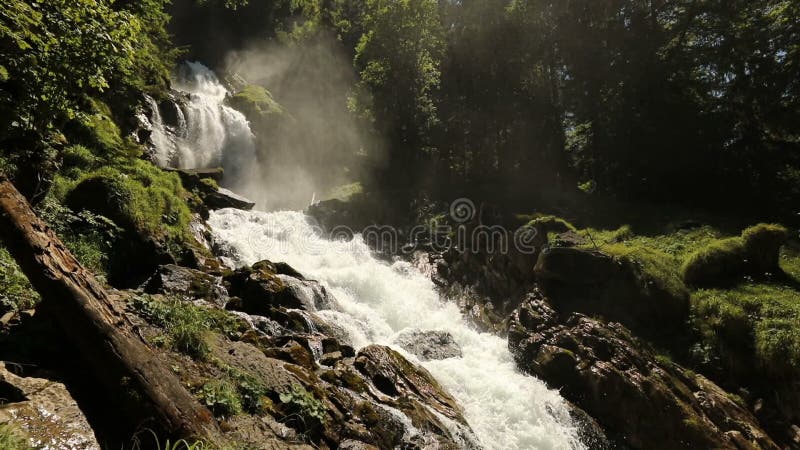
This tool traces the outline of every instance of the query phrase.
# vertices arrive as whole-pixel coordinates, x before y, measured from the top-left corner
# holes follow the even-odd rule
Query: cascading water
[[[352,345],[358,348],[374,343],[392,346],[413,361],[418,359],[394,345],[395,339],[406,330],[432,330],[449,332],[461,347],[462,356],[442,360],[421,362],[453,395],[464,408],[465,416],[481,445],[490,449],[566,449],[583,448],[565,402],[556,391],[550,390],[538,379],[521,374],[516,368],[505,340],[494,335],[478,332],[466,323],[455,304],[440,298],[431,280],[407,262],[386,263],[375,258],[360,236],[349,242],[327,240],[318,235],[302,213],[222,210],[212,213],[209,221],[217,244],[228,257],[228,263],[237,266],[251,264],[264,259],[283,261],[324,284],[336,298],[336,304],[318,313],[344,332]],[[252,166],[255,160],[252,134],[243,115],[223,105],[226,92],[211,71],[196,63],[189,63],[189,74],[176,86],[192,95],[185,111],[185,129],[176,136],[152,136],[161,158],[179,167],[196,168],[230,164],[237,168]],[[151,121],[154,125],[162,119],[154,117]]]
[[[174,85],[175,89],[188,95],[188,101],[177,108],[177,124],[172,130],[165,125],[157,104],[153,99],[147,98],[152,114],[150,120],[152,128],[151,139],[156,148],[156,161],[163,167],[193,168],[224,167],[227,184],[233,188],[240,185],[242,181],[248,178],[257,165],[255,149],[255,140],[245,116],[240,112],[226,105],[225,102],[228,92],[211,70],[198,62],[187,62],[182,66]]]
[[[483,446],[494,449],[564,449],[581,447],[564,401],[556,391],[550,390],[541,381],[518,372],[504,338],[477,332],[465,322],[456,305],[440,298],[432,281],[407,262],[387,263],[374,258],[368,246],[358,237],[350,242],[326,240],[317,235],[302,213],[223,210],[211,214],[210,222],[216,241],[232,256],[229,262],[236,265],[251,264],[264,259],[285,261],[301,272],[313,277],[325,284],[337,300],[336,308],[318,313],[345,331],[352,344],[357,348],[373,343],[392,345],[398,335],[407,330],[438,330],[450,332],[462,350],[463,357],[421,363],[449,390],[464,408],[467,420]],[[414,356],[404,353],[409,359],[416,360]]]

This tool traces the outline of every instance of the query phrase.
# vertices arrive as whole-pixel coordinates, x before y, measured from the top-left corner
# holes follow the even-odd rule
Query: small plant
[[[173,298],[160,300],[148,295],[144,295],[134,298],[132,305],[137,312],[150,323],[164,329],[174,350],[184,353],[196,358],[202,359],[207,357],[211,350],[208,341],[208,334],[213,331],[223,332],[230,336],[244,329],[241,320],[222,310],[202,307]]]
[[[310,422],[324,423],[325,419],[326,409],[323,402],[315,398],[314,395],[298,384],[293,384],[290,391],[280,394],[279,398],[282,403],[289,409],[290,413],[298,415],[305,423],[307,427]]]
[[[226,381],[213,381],[203,385],[198,395],[204,405],[206,405],[216,416],[230,417],[242,412],[242,405],[236,389],[232,384]]]

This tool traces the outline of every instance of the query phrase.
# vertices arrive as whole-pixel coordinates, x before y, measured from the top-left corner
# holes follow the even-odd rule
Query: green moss
[[[702,247],[715,240],[720,238],[721,234],[711,226],[704,226],[692,229],[685,229],[659,234],[646,235],[636,234],[634,228],[629,225],[625,225],[615,230],[600,230],[590,228],[579,232],[590,241],[600,246],[613,243],[624,243],[631,246],[652,248],[675,258],[680,263],[688,255],[695,251],[698,247]]]
[[[672,257],[658,250],[631,243],[623,244],[610,244],[602,246],[600,250],[613,256],[624,264],[629,265],[636,277],[640,280],[642,285],[648,287],[655,287],[667,293],[674,298],[686,298],[688,291],[681,278],[676,260]]]
[[[261,86],[251,84],[246,86],[240,91],[235,94],[230,100],[231,106],[244,112],[249,115],[255,114],[262,117],[274,114],[281,114],[285,111],[274,99],[269,91]]]
[[[30,283],[6,248],[0,246],[0,313],[8,310],[17,311],[29,309],[36,305],[40,299],[39,295],[33,288]]]
[[[742,236],[712,241],[688,257],[684,263],[682,270],[685,281],[690,284],[703,285],[714,285],[731,281],[748,275],[753,276],[762,276],[769,272],[779,270],[778,255],[781,247],[788,237],[788,231],[783,227],[778,225],[760,224],[743,230]]]
[[[325,199],[338,199],[343,201],[347,201],[349,199],[354,195],[363,193],[363,186],[359,181],[354,183],[338,186],[332,189],[326,197]]]
[[[113,220],[123,227],[131,227],[168,245],[172,249],[179,250],[182,246],[191,244],[192,239],[188,229],[191,218],[191,212],[186,201],[188,195],[182,186],[178,174],[163,171],[147,161],[134,159],[126,161],[115,161],[117,164],[82,173],[79,177],[73,180],[65,180],[65,185],[58,191],[71,191],[82,183],[91,180],[107,187],[115,203]]]
[[[800,365],[800,291],[788,286],[765,284],[747,283],[731,289],[705,289],[696,291],[693,296],[693,317],[707,344],[723,354],[729,349],[741,352],[753,352],[758,363],[774,373],[782,373],[796,371]]]
[[[7,450],[33,450],[37,447],[31,446],[27,438],[23,437],[22,433],[8,424],[0,424],[0,449]]]
[[[576,231],[576,227],[566,220],[553,215],[536,215],[527,217],[532,217],[526,225],[528,227],[536,228],[545,232],[557,232]]]
[[[690,284],[714,284],[737,275],[744,275],[747,256],[743,239],[735,237],[712,242],[688,257],[682,268],[684,280]]]

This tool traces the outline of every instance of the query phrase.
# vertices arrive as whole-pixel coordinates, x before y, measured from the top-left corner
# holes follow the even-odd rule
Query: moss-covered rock
[[[258,85],[251,84],[246,86],[230,98],[229,102],[232,107],[242,112],[251,120],[258,119],[262,120],[271,115],[280,115],[284,113],[283,108],[274,99],[271,93],[263,87]]]
[[[744,230],[741,236],[713,241],[688,257],[682,268],[683,276],[686,283],[701,286],[712,286],[726,284],[746,276],[762,277],[766,274],[774,274],[780,272],[779,261],[779,252],[781,247],[787,240],[789,236],[788,230],[780,225],[759,224]]]
[[[753,415],[730,398],[728,394],[712,382],[656,355],[647,345],[633,337],[627,329],[618,323],[603,323],[580,314],[560,315],[544,300],[532,294],[512,316],[509,334],[509,346],[522,369],[539,377],[599,421],[611,438],[630,448],[639,449],[709,448],[726,449],[758,448],[775,450],[779,448],[761,427]]]
[[[573,248],[550,248],[540,254],[535,270],[544,291],[560,312],[578,312],[620,322],[646,336],[662,339],[667,335],[682,329],[689,315],[689,294],[679,275],[677,266],[671,258],[655,250],[642,247],[629,247],[621,245],[604,246],[602,251]]]

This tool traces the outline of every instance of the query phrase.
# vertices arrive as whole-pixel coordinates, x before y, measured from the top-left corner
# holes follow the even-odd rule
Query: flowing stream
[[[440,297],[432,281],[408,262],[388,263],[375,258],[359,234],[351,241],[329,240],[319,234],[303,213],[288,211],[269,212],[259,211],[221,210],[212,213],[209,220],[216,242],[233,266],[249,265],[264,259],[286,262],[302,273],[323,283],[334,295],[337,303],[332,309],[318,312],[330,323],[343,331],[356,349],[374,343],[392,346],[413,361],[420,361],[393,344],[398,335],[409,330],[433,330],[450,332],[462,350],[462,357],[420,362],[462,405],[467,420],[482,446],[489,449],[564,449],[583,448],[565,402],[556,391],[548,389],[541,380],[521,374],[516,368],[505,339],[477,331],[465,321],[455,304]],[[202,66],[190,66],[194,72],[193,83],[179,84],[194,93],[186,115],[189,142],[203,143],[197,146],[177,147],[176,154],[183,167],[207,167],[221,160],[244,161],[255,156],[251,145],[242,145],[230,136],[252,136],[248,128],[244,134],[241,122],[229,120],[235,112],[225,113],[220,106],[226,91]]]

